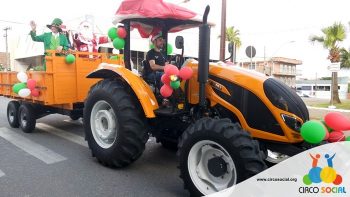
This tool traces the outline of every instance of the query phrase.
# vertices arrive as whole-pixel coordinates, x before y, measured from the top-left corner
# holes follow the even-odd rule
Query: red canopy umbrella
[[[162,25],[164,25],[160,22],[169,19],[182,21],[173,24],[169,26],[169,32],[176,32],[185,29],[200,25],[202,21],[201,16],[192,11],[189,10],[171,3],[163,2],[163,0],[124,0],[121,4],[115,15],[115,20],[112,22],[115,24],[123,21],[127,19],[134,19],[136,20],[131,20],[131,27],[137,28],[140,34],[144,39],[152,35],[161,31]],[[147,18],[159,19],[158,23],[153,21],[153,23],[136,19],[142,19]]]

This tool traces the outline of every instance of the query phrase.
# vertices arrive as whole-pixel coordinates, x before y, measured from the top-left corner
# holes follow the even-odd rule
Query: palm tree
[[[328,59],[330,59],[331,63],[335,63],[340,62],[341,57],[340,52],[339,43],[343,41],[346,37],[346,34],[345,27],[342,23],[338,23],[336,22],[331,26],[324,28],[320,31],[322,31],[323,35],[319,36],[313,35],[309,39],[313,42],[318,41],[316,42],[322,43],[323,47],[329,51],[329,54]],[[337,72],[333,72],[332,75],[333,80],[332,81],[332,95],[331,102],[337,103],[341,103],[339,97]]]
[[[340,64],[341,68],[350,68],[350,52],[344,48],[343,48],[341,49],[340,50]]]
[[[240,48],[242,44],[239,36],[240,34],[239,30],[234,28],[233,25],[232,27],[226,28],[226,41],[228,41],[233,44],[234,48],[234,53],[233,57],[236,57],[236,53],[237,49],[239,49]],[[234,60],[235,62],[235,59]]]

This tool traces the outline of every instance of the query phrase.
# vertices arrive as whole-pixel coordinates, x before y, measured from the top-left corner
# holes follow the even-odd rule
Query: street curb
[[[319,110],[332,111],[341,112],[350,113],[350,110],[338,109],[333,109],[325,108],[315,107],[307,106],[308,109],[315,109]]]

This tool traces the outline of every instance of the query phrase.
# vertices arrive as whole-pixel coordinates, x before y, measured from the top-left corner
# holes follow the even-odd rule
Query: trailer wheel
[[[69,115],[70,119],[75,121],[79,119],[81,116],[82,115],[72,113]]]
[[[9,124],[12,128],[17,128],[19,127],[19,123],[18,112],[20,104],[18,101],[11,101],[8,103],[7,110],[7,117]]]
[[[30,133],[35,129],[36,121],[35,111],[32,105],[27,103],[24,103],[20,105],[18,112],[19,125],[23,132],[28,133]]]
[[[148,134],[146,124],[146,120],[142,108],[135,97],[131,92],[128,92],[129,88],[120,82],[112,79],[106,79],[101,81],[91,89],[85,103],[84,114],[84,126],[86,139],[92,152],[92,155],[96,157],[100,163],[107,166],[116,167],[123,167],[128,165],[140,157],[144,150],[148,138]]]
[[[180,139],[178,152],[179,160],[180,177],[183,179],[185,188],[188,189],[193,196],[201,196],[206,195],[223,190],[236,184],[266,169],[266,166],[261,156],[258,144],[250,137],[249,133],[242,130],[238,123],[234,124],[228,119],[220,119],[202,118],[190,126],[183,134]]]

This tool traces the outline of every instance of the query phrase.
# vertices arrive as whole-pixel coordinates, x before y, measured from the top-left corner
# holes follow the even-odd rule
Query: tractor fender
[[[98,68],[87,76],[87,78],[104,78],[102,79],[111,78],[120,78],[127,82],[127,83],[133,91],[137,97],[140,103],[147,118],[155,118],[154,110],[159,109],[158,103],[156,99],[154,94],[148,84],[139,76],[131,71],[127,69],[123,66],[105,63],[101,63]]]

